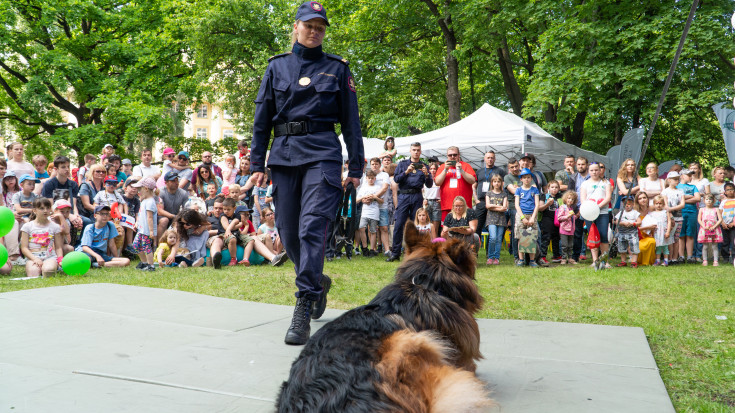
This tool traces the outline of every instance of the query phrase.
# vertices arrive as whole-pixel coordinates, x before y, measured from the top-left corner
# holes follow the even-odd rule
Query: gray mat
[[[0,412],[179,412],[270,412],[279,387],[301,347],[286,346],[282,340],[290,321],[291,307],[239,301],[177,291],[108,284],[90,284],[0,293]],[[491,412],[674,412],[642,329],[637,328],[560,323],[480,319],[484,359],[478,366],[478,376],[486,382],[498,404]],[[312,332],[343,312],[328,309],[323,319],[312,323]]]

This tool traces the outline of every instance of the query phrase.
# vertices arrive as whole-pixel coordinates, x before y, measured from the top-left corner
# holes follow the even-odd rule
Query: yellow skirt
[[[640,239],[639,244],[640,252],[637,261],[639,265],[647,266],[652,265],[655,261],[656,256],[655,252],[656,246],[654,237],[648,237]]]

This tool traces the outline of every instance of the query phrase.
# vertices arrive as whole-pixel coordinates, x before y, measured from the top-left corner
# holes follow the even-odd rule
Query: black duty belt
[[[280,124],[274,126],[274,136],[295,135],[328,131],[334,131],[334,123],[328,122],[315,122],[301,121],[299,122],[291,122]]]
[[[404,189],[398,191],[398,194],[417,194],[422,192],[418,189]]]

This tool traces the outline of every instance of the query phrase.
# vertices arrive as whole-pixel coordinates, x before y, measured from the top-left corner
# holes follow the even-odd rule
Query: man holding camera
[[[391,255],[385,260],[389,262],[398,260],[400,257],[403,238],[404,226],[407,220],[413,220],[418,209],[422,207],[423,203],[422,189],[425,185],[430,188],[433,184],[433,180],[428,170],[427,165],[420,161],[421,153],[421,145],[418,141],[411,145],[410,152],[410,159],[405,159],[399,162],[395,170],[394,179],[399,188],[395,213],[395,219],[393,239],[393,243],[391,249]]]
[[[459,148],[455,146],[452,146],[447,149],[447,160],[444,164],[440,166],[436,173],[435,184],[440,186],[440,202],[442,213],[441,219],[443,223],[446,216],[451,210],[456,196],[463,196],[467,205],[472,205],[473,193],[473,185],[477,180],[475,172],[471,166],[467,163],[461,162]]]

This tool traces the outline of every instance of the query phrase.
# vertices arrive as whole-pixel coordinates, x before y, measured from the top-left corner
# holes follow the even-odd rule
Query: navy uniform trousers
[[[400,256],[401,252],[405,224],[408,219],[413,220],[415,217],[416,211],[423,206],[423,196],[420,190],[417,194],[398,194],[398,203],[395,212],[395,219],[393,239],[393,243],[391,249],[391,254],[394,256]]]
[[[337,207],[342,193],[341,180],[341,163],[332,161],[319,161],[299,166],[271,166],[275,209],[276,225],[288,256],[294,264],[296,275],[297,297],[305,297],[310,300],[315,301],[319,299],[322,289],[320,282],[322,277],[326,245],[330,223],[335,219]]]

